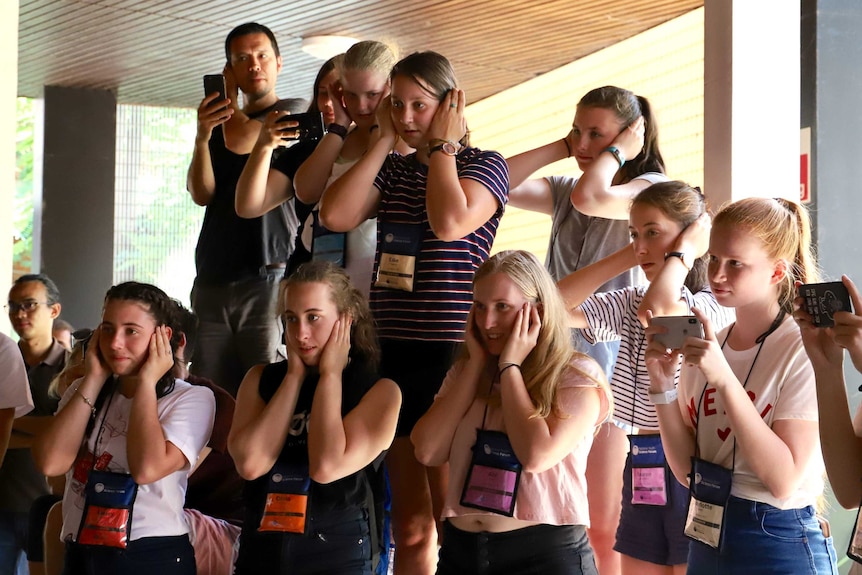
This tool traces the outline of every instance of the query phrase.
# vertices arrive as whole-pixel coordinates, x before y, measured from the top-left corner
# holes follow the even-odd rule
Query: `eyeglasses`
[[[10,301],[3,307],[11,314],[17,313],[19,311],[23,311],[28,314],[34,312],[39,305],[49,305],[47,302],[27,301],[19,303],[17,302]]]

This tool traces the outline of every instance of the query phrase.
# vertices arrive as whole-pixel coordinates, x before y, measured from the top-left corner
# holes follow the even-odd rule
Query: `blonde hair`
[[[712,233],[717,233],[719,229],[738,229],[753,236],[759,240],[769,257],[775,260],[784,260],[787,264],[787,269],[778,291],[778,301],[782,309],[787,313],[792,313],[795,296],[795,281],[810,283],[819,281],[819,274],[812,249],[810,219],[806,208],[794,202],[780,198],[745,198],[725,206],[713,219]]]
[[[568,312],[554,281],[534,254],[522,250],[506,250],[491,256],[476,272],[473,283],[474,287],[483,278],[498,273],[503,273],[515,284],[526,299],[540,305],[541,325],[537,343],[522,364],[521,369],[525,384],[535,409],[531,417],[545,418],[558,408],[556,393],[565,373],[571,369],[606,390],[607,384],[603,377],[599,379],[571,365],[573,359],[588,357],[572,348],[570,330],[567,323]]]
[[[382,42],[371,40],[357,42],[344,53],[343,59],[338,64],[342,75],[345,70],[368,71],[373,71],[387,77],[397,60],[397,56],[394,49]]]
[[[351,338],[351,355],[359,355],[375,366],[379,363],[380,353],[375,326],[366,298],[351,282],[346,270],[328,261],[318,260],[302,264],[286,279],[281,282],[278,300],[278,313],[283,316],[287,308],[287,299],[290,286],[302,283],[319,283],[329,286],[331,298],[339,313],[347,313],[352,317]]]

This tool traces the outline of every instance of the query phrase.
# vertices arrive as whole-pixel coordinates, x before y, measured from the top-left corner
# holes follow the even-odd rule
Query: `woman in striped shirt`
[[[719,306],[707,285],[704,253],[708,243],[709,221],[706,202],[700,191],[678,181],[656,183],[636,195],[631,208],[629,228],[633,242],[610,256],[569,275],[558,284],[571,309],[573,327],[584,328],[584,335],[589,342],[620,339],[620,348],[611,381],[614,404],[614,422],[603,427],[600,433],[608,436],[604,443],[609,447],[606,460],[614,466],[607,472],[607,481],[616,483],[616,489],[622,492],[622,511],[614,548],[621,553],[622,574],[667,574],[684,572],[689,544],[682,531],[687,508],[687,490],[672,479],[662,455],[651,472],[645,472],[626,455],[625,430],[632,447],[645,440],[640,435],[659,432],[656,411],[648,393],[649,379],[644,362],[646,311],[651,310],[654,316],[690,315],[693,307],[701,309],[715,324],[723,326],[733,319],[732,312]],[[636,265],[640,266],[650,283],[649,287],[628,287],[604,293],[591,293],[606,281]],[[641,483],[648,476],[663,484],[658,497],[639,497],[657,485]],[[661,451],[661,441],[651,447]]]
[[[396,64],[391,73],[391,96],[377,108],[381,136],[351,169],[328,187],[322,199],[320,215],[323,224],[332,231],[349,231],[375,215],[378,219],[378,239],[370,304],[378,324],[382,353],[381,374],[396,381],[402,389],[403,403],[396,439],[387,458],[393,495],[392,516],[396,548],[395,573],[431,574],[436,564],[435,518],[439,518],[446,489],[446,468],[426,468],[416,460],[409,438],[414,423],[428,410],[452,361],[453,353],[462,340],[472,300],[472,279],[476,270],[489,254],[508,195],[508,168],[500,154],[469,147],[464,116],[465,94],[458,89],[452,66],[445,57],[433,52],[413,53]],[[407,156],[389,155],[399,138],[417,151]]]

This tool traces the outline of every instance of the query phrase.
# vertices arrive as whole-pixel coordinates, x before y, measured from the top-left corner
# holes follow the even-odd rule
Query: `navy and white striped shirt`
[[[457,155],[456,162],[459,179],[471,179],[485,186],[499,203],[498,209],[484,225],[457,241],[445,242],[436,237],[430,226],[426,206],[426,189],[428,166],[419,162],[413,154],[407,156],[389,155],[373,183],[382,193],[378,209],[378,244],[374,267],[374,278],[380,265],[381,225],[389,223],[416,225],[421,231],[421,247],[415,263],[413,292],[372,286],[370,297],[371,308],[377,322],[379,337],[389,339],[452,342],[463,341],[466,321],[472,302],[472,282],[475,271],[488,258],[508,197],[508,167],[503,157],[497,152],[468,148]]]

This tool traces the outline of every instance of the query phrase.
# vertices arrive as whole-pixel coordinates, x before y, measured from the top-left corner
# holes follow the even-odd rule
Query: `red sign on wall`
[[[811,198],[810,175],[811,171],[810,166],[810,127],[801,128],[800,149],[800,203],[807,204],[811,202]]]

